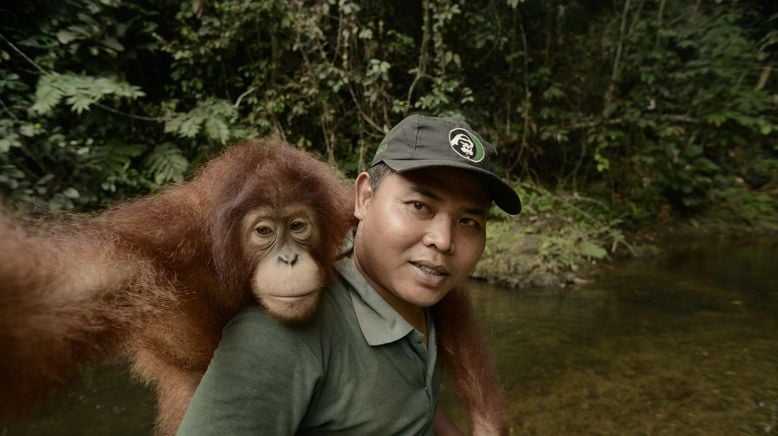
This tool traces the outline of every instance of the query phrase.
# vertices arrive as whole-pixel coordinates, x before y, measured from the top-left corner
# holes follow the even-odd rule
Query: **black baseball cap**
[[[382,162],[395,171],[401,173],[407,171],[432,167],[451,167],[472,171],[482,176],[494,202],[504,211],[509,214],[518,214],[521,210],[521,203],[519,197],[512,187],[500,178],[496,173],[497,150],[478,134],[464,120],[448,117],[434,117],[422,115],[412,115],[404,119],[390,130],[380,144],[370,167]]]

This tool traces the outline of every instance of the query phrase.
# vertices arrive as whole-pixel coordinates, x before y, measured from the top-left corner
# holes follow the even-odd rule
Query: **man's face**
[[[429,168],[402,173],[392,173],[384,176],[376,193],[370,189],[368,176],[363,172],[356,181],[357,199],[355,215],[360,221],[355,240],[355,258],[357,266],[367,280],[385,300],[402,314],[409,309],[432,306],[469,276],[482,254],[485,244],[486,215],[490,204],[490,196],[479,178],[467,171],[449,168]]]

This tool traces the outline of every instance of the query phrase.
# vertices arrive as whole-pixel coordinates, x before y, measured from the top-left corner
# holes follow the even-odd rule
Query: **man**
[[[360,173],[356,180],[355,218],[359,219],[351,255],[337,264],[340,279],[324,295],[314,318],[301,326],[285,326],[271,319],[256,306],[243,311],[225,328],[222,340],[184,418],[179,434],[266,434],[277,435],[333,433],[355,435],[401,434],[442,434],[456,431],[438,406],[441,377],[437,357],[435,329],[428,309],[469,277],[484,249],[487,212],[492,201],[509,214],[519,213],[521,206],[515,191],[495,174],[496,150],[465,123],[452,118],[437,118],[417,115],[406,118],[393,128],[381,143],[368,173]]]

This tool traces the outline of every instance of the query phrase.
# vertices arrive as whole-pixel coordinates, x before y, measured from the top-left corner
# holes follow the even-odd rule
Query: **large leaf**
[[[74,112],[81,113],[97,101],[110,96],[134,99],[145,95],[140,88],[120,81],[114,78],[85,76],[70,74],[53,74],[44,74],[39,80],[36,91],[35,101],[31,109],[36,113],[43,115],[50,113],[54,108],[64,97]]]
[[[189,167],[189,162],[178,147],[171,143],[165,143],[155,148],[145,161],[147,170],[151,175],[155,182],[160,185],[170,181],[182,181]]]

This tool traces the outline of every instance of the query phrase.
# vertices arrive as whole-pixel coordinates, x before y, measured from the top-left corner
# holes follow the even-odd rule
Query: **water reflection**
[[[153,397],[151,391],[136,383],[131,382],[129,371],[123,367],[86,371],[81,382],[53,396],[33,418],[23,423],[4,426],[0,423],[0,435],[5,436],[23,435],[28,436],[139,436],[152,434],[155,414]]]
[[[631,434],[703,435],[778,434],[778,271],[775,267],[778,256],[778,241],[756,243],[717,245],[712,243],[681,246],[662,258],[629,262],[609,268],[594,284],[575,288],[508,291],[477,282],[471,285],[473,301],[497,357],[501,378],[508,390],[512,433],[547,435],[570,434],[616,435]],[[0,430],[0,435],[150,435],[154,411],[150,392],[130,382],[125,369],[90,373],[80,388],[57,397],[29,423]],[[443,400],[461,426],[465,423],[464,412],[449,393]]]

